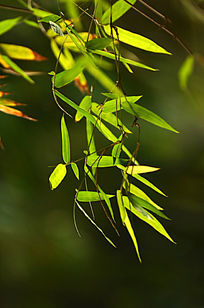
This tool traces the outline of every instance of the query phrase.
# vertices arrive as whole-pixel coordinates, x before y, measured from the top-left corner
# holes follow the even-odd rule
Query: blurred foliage
[[[74,175],[69,172],[69,178],[57,192],[50,191],[47,179],[53,165],[60,157],[60,113],[54,104],[50,94],[50,78],[45,75],[33,77],[37,84],[33,86],[14,76],[9,76],[6,81],[5,91],[13,93],[16,101],[27,103],[26,112],[39,120],[35,123],[1,114],[0,131],[5,150],[0,152],[1,183],[0,188],[1,297],[2,307],[60,307],[89,305],[95,307],[155,307],[203,307],[203,191],[204,149],[203,142],[203,101],[204,95],[203,80],[203,25],[188,17],[181,8],[181,1],[152,1],[152,5],[161,11],[172,20],[172,31],[182,38],[197,57],[194,71],[188,83],[189,93],[183,93],[179,88],[178,72],[187,54],[175,41],[135,12],[130,11],[125,19],[121,19],[119,25],[135,26],[137,32],[143,34],[151,33],[151,38],[158,42],[162,41],[173,54],[168,61],[160,56],[142,54],[138,51],[137,55],[143,62],[160,69],[153,78],[152,72],[134,69],[135,73],[131,83],[124,79],[124,83],[130,94],[144,93],[143,107],[147,107],[151,104],[154,110],[168,119],[181,133],[177,135],[171,135],[142,122],[142,144],[139,154],[139,159],[152,165],[161,165],[161,170],[157,177],[153,175],[148,177],[169,194],[165,207],[172,221],[164,223],[177,243],[175,247],[145,228],[142,222],[132,217],[138,236],[142,241],[143,264],[139,265],[129,238],[122,231],[120,242],[116,237],[117,250],[108,245],[99,234],[94,232],[92,227],[81,214],[77,213],[78,226],[83,237],[79,239],[73,225],[72,210],[72,198],[76,181]],[[48,43],[36,29],[19,25],[2,37],[1,43],[19,42],[34,50],[47,57],[49,61],[31,64],[23,63],[24,69],[30,68],[47,72],[52,70],[55,60],[50,51]],[[72,140],[82,140],[81,131],[81,122],[73,126],[71,121],[67,121],[72,133]],[[101,208],[96,208],[97,219],[104,221],[103,229],[115,236],[105,219]],[[82,96],[74,86],[68,86],[68,91],[74,100],[81,100]],[[1,19],[17,17],[15,13],[0,9]],[[113,171],[110,181],[105,183],[107,189],[116,182],[118,174]],[[49,1],[41,1],[42,5],[57,13],[57,8]],[[73,143],[73,150],[77,159],[81,147],[78,143]],[[129,137],[129,141],[135,146],[134,137]],[[100,176],[107,176],[106,171],[101,171]],[[6,1],[6,4],[15,5],[14,1]]]

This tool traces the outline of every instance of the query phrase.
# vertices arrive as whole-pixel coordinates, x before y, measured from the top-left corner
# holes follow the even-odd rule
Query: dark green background
[[[131,49],[145,63],[161,70],[155,73],[138,69],[134,69],[135,75],[130,75],[122,68],[123,83],[127,93],[131,95],[144,95],[141,104],[165,118],[181,134],[176,134],[163,130],[141,121],[141,147],[139,157],[139,163],[161,167],[161,171],[148,177],[168,194],[169,198],[163,198],[147,188],[143,188],[151,197],[165,208],[167,214],[172,220],[162,222],[177,244],[172,244],[144,223],[132,217],[139,244],[143,262],[139,264],[131,240],[119,222],[120,238],[118,238],[107,222],[100,207],[96,205],[96,217],[99,224],[117,245],[117,249],[112,248],[81,213],[77,211],[77,219],[82,238],[78,237],[74,227],[72,214],[74,190],[78,185],[70,169],[68,176],[61,186],[54,192],[49,189],[48,178],[53,166],[61,161],[60,120],[61,114],[52,100],[50,79],[47,74],[34,78],[36,83],[33,87],[21,78],[10,76],[6,79],[6,90],[12,92],[14,100],[29,104],[21,110],[39,120],[35,123],[0,113],[0,133],[6,150],[0,152],[0,277],[1,307],[8,308],[41,307],[45,308],[84,307],[148,307],[199,308],[204,307],[203,261],[204,253],[203,220],[204,216],[203,199],[204,184],[203,175],[204,164],[203,125],[204,106],[203,65],[196,62],[194,73],[189,82],[189,96],[180,90],[178,80],[178,71],[187,54],[174,39],[135,12],[129,12],[118,24],[137,33],[145,35],[172,52],[173,56],[158,55]],[[203,55],[203,23],[187,13],[179,0],[159,1],[147,1],[172,20],[171,29],[184,40],[193,53]],[[40,70],[47,72],[53,69],[55,61],[50,51],[47,39],[37,30],[24,25],[20,25],[1,37],[1,42],[22,44],[32,48],[48,58],[45,63],[19,63],[26,69]],[[67,118],[72,146],[72,159],[80,157],[85,143],[84,122],[77,124]],[[120,174],[115,171],[100,173],[100,179],[107,191],[112,192],[119,184]],[[68,86],[66,94],[78,103],[82,96],[74,86]],[[55,1],[42,1],[39,3],[57,13]],[[0,9],[0,18],[13,17],[18,14]],[[136,136],[129,139],[129,146],[134,149]],[[15,1],[0,1],[0,4],[8,4],[17,5]],[[117,204],[112,202],[117,216]]]

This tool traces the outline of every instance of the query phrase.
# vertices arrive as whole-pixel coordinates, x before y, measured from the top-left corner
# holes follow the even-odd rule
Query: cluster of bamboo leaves
[[[56,68],[50,73],[53,93],[56,102],[64,112],[61,119],[62,155],[63,161],[55,167],[49,178],[52,190],[56,189],[66,176],[68,167],[72,169],[79,183],[74,200],[75,204],[114,247],[113,243],[96,223],[94,219],[89,216],[82,206],[84,202],[91,204],[97,202],[102,205],[106,215],[113,227],[117,230],[114,212],[112,206],[112,198],[116,198],[122,223],[127,229],[134,244],[139,260],[141,260],[137,242],[129,217],[129,213],[133,214],[171,241],[173,241],[162,225],[153,214],[168,219],[163,212],[163,208],[158,205],[143,191],[136,186],[138,180],[158,193],[165,196],[163,192],[140,174],[158,171],[159,168],[141,165],[136,159],[136,151],[130,151],[125,143],[127,135],[134,133],[122,120],[122,114],[127,113],[134,119],[138,120],[142,119],[152,124],[177,133],[166,121],[152,111],[141,106],[140,101],[142,97],[138,95],[130,96],[124,94],[122,87],[109,77],[105,71],[110,68],[110,59],[118,72],[120,65],[124,65],[129,74],[133,73],[132,67],[154,71],[158,70],[134,60],[124,57],[122,51],[131,46],[150,52],[168,55],[172,54],[151,40],[132,31],[116,26],[115,22],[132,7],[123,0],[118,0],[110,7],[109,3],[101,0],[95,0],[95,8],[91,17],[93,24],[88,31],[83,31],[83,26],[81,22],[79,9],[73,1],[64,1],[70,12],[70,19],[65,19],[61,12],[57,15],[39,8],[32,7],[22,0],[18,1],[32,13],[32,19],[18,17],[0,22],[0,35],[11,29],[21,22],[39,29],[43,27],[50,42],[51,49],[56,58]],[[4,69],[9,69],[19,74],[29,82],[34,83],[29,75],[20,68],[12,59],[23,60],[45,60],[39,54],[24,46],[0,43],[0,62]],[[74,161],[71,157],[71,148],[68,130],[65,120],[66,111],[62,106],[62,102],[76,112],[71,112],[76,122],[84,121],[87,138],[87,147],[84,151],[84,157]],[[117,168],[122,176],[118,183],[118,189],[114,194],[104,192],[96,176],[98,168]],[[99,102],[93,101],[93,94],[86,78],[87,74],[91,75],[104,89],[104,100]],[[61,89],[74,81],[84,96],[81,102],[75,102],[65,95]],[[14,106],[18,103],[0,97],[0,111],[29,118],[9,106]],[[105,149],[97,149],[95,135],[96,130],[109,142]],[[95,191],[89,191],[84,180],[84,174],[95,185]],[[77,164],[82,159],[84,164],[81,175]],[[184,71],[181,81],[187,79]],[[131,5],[137,0],[130,0]],[[62,69],[59,73],[59,64]],[[114,133],[116,127],[118,134]],[[87,13],[83,9],[83,14]]]

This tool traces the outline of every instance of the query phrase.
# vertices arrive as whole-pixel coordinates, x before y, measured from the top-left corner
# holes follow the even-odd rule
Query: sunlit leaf
[[[96,155],[91,153],[96,153],[95,139],[94,134],[94,127],[92,123],[87,119],[86,120],[86,132],[87,138],[88,152],[89,154],[87,158],[88,160],[93,154],[94,156]],[[91,165],[91,169],[94,176],[96,173],[96,167],[92,166]]]
[[[97,38],[92,40],[91,40],[86,43],[87,50],[88,49],[95,50],[99,49],[97,50],[102,50],[111,44],[112,40],[113,39],[107,38]]]
[[[31,83],[35,83],[34,82],[22,69],[7,56],[5,55],[1,55],[2,59],[7,63],[8,67],[12,69],[19,74],[25,79],[29,82]]]
[[[130,193],[141,199],[142,199],[147,202],[153,206],[157,209],[159,210],[163,210],[163,208],[162,208],[155,203],[155,202],[150,199],[150,197],[139,188],[131,183],[127,183],[127,181],[125,181],[123,185],[127,192],[128,193]]]
[[[86,65],[85,59],[80,59],[82,60],[78,60],[74,66],[70,69],[63,71],[57,74],[56,73],[55,82],[55,86],[58,88],[62,87],[70,83],[82,72]]]
[[[126,170],[127,173],[132,175],[136,174],[145,173],[158,171],[160,168],[151,167],[149,166],[138,165],[132,166],[133,165],[129,166],[128,166]]]
[[[126,102],[126,100],[130,103],[132,104],[138,101],[142,96],[129,96],[125,97],[123,96],[119,98],[107,101],[105,103],[102,107],[103,112],[106,113],[115,112],[120,110],[124,108],[122,103]]]
[[[23,60],[29,60],[42,61],[46,59],[46,58],[34,51],[29,48],[22,46],[10,44],[1,43],[0,46],[0,51],[4,54],[5,54],[11,58]]]
[[[50,14],[40,19],[39,22],[51,23],[50,22],[50,21],[55,23],[57,21],[61,19],[62,18],[58,15],[54,14]]]
[[[117,116],[111,113],[104,113],[103,110],[100,105],[96,103],[92,103],[92,110],[96,115],[104,120],[118,129],[121,130],[121,129],[125,131],[124,132],[131,134],[132,132],[123,124],[118,115]]]
[[[157,209],[151,204],[145,200],[136,196],[132,194],[129,194],[128,197],[133,205],[134,207],[134,204],[142,207],[153,212],[154,213],[163,218],[169,220],[169,219],[164,213]]]
[[[123,224],[127,229],[134,244],[139,261],[141,262],[141,258],[139,252],[138,243],[137,245],[137,240],[130,222],[128,215],[126,211],[125,206],[126,199],[123,199],[123,197],[120,190],[117,190],[117,201],[120,213],[121,219]]]
[[[81,202],[91,202],[104,200],[104,195],[100,193],[93,191],[79,191],[77,195],[77,200]],[[114,195],[112,195],[106,194],[107,197],[110,198],[114,197]]]
[[[126,164],[128,163],[128,159],[115,159],[114,157],[110,156],[102,155],[104,156],[99,156],[95,154],[87,157],[87,164],[90,166],[96,166],[101,168],[106,167],[111,167],[116,166],[122,164]]]
[[[0,112],[7,113],[5,114],[13,115],[19,117],[20,117],[33,121],[37,121],[37,120],[26,115],[22,112],[19,110],[3,105],[0,104]]]
[[[106,24],[110,23],[110,14],[112,14],[111,18],[113,23],[114,22],[117,20],[127,12],[127,11],[132,7],[123,0],[118,0],[120,1],[116,1],[112,6],[112,9],[110,8],[107,9],[100,20],[102,24]],[[130,3],[133,4],[137,1],[135,0],[129,0]]]
[[[185,60],[180,68],[179,73],[178,72],[180,86],[182,90],[186,90],[187,89],[188,81],[193,72],[194,66],[194,57],[190,55],[185,59]]]
[[[91,104],[91,96],[88,96],[88,95],[84,97],[79,105],[79,107],[88,112],[90,108]],[[75,122],[79,122],[83,117],[83,113],[82,115],[78,110],[75,116]]]
[[[64,114],[61,119],[61,129],[62,145],[62,156],[65,163],[69,163],[70,161],[70,140],[68,131],[65,121]]]
[[[119,37],[119,41],[138,48],[151,52],[157,53],[170,54],[168,55],[172,54],[170,53],[163,48],[161,47],[151,40],[145,37],[140,35],[121,28],[119,27],[114,27],[113,30],[113,37],[114,39],[118,39]],[[111,26],[109,25],[107,25],[103,27],[105,31],[110,37],[111,35]]]
[[[21,19],[21,17],[17,17],[17,18],[2,20],[4,21],[0,21],[0,35],[1,35],[13,28]]]
[[[127,101],[125,99],[122,103],[122,105],[125,111],[136,116],[138,118],[140,118],[155,125],[168,130],[178,133],[179,132],[172,127],[163,119],[159,116],[151,111],[137,104],[133,104],[128,98]]]
[[[140,206],[135,204],[133,205],[129,200],[127,196],[123,196],[123,200],[126,208],[139,218],[144,221],[152,227],[161,234],[171,241],[174,242],[168,234],[164,228],[158,220],[150,213]]]
[[[49,178],[50,186],[51,184],[51,188],[53,191],[56,187],[57,188],[64,178],[67,172],[66,166],[63,164],[58,164],[52,173]]]
[[[121,56],[117,59],[121,62],[125,64],[128,64],[141,68],[153,71],[157,71],[159,69],[155,69],[139,62],[129,59],[125,58]],[[98,55],[103,56],[110,59],[115,60],[115,55],[109,52],[101,50],[91,50],[91,52]]]
[[[79,181],[79,171],[78,167],[76,163],[72,162],[71,164],[71,168],[72,168],[74,174]]]
[[[142,177],[141,175],[137,174],[132,174],[132,176],[144,184],[160,194],[164,196],[166,196],[163,192],[148,180],[147,179]],[[121,165],[118,165],[116,166],[124,171],[126,171],[126,167],[125,167]]]
[[[9,107],[18,106],[24,106],[25,104],[13,101],[13,100],[1,98],[0,100],[0,104],[6,106],[11,106]],[[1,93],[0,95],[1,97]]]

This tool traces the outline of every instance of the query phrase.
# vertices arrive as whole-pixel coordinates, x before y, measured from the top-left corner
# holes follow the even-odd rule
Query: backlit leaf
[[[135,204],[133,206],[132,204],[129,200],[127,196],[123,196],[123,200],[126,208],[139,218],[144,221],[152,227],[161,234],[171,241],[174,242],[168,234],[164,228],[158,220],[150,213],[140,206]]]
[[[107,38],[97,38],[92,40],[91,40],[86,43],[87,50],[88,49],[95,50],[99,49],[97,50],[102,50],[111,44],[112,40],[113,39]]]
[[[88,95],[84,97],[79,105],[79,107],[88,112],[90,108],[91,104],[91,96],[88,96]],[[83,117],[83,113],[82,115],[78,110],[75,116],[75,122],[79,122]]]
[[[119,41],[138,48],[151,52],[157,53],[170,54],[168,55],[172,54],[170,53],[163,48],[161,47],[151,40],[145,37],[140,35],[121,28],[120,27],[116,27],[116,31],[114,27],[113,30],[113,37],[114,39],[118,39],[119,37]],[[111,29],[110,25],[107,25],[103,27],[105,31],[110,37],[111,35]]]
[[[47,59],[29,48],[22,46],[10,44],[1,43],[0,46],[0,51],[4,54],[5,54],[11,58],[23,60],[29,60],[42,61]]]
[[[182,90],[186,90],[187,88],[188,81],[193,71],[194,67],[194,57],[190,55],[185,59],[185,60],[180,69],[178,74],[179,78],[179,80],[180,86]]]
[[[65,163],[69,163],[70,161],[70,140],[67,127],[65,121],[64,114],[61,119],[61,129],[62,145],[62,156]]]
[[[128,103],[132,104],[138,101],[142,96],[130,96],[124,97],[125,96],[121,97],[120,98],[107,101],[105,103],[102,107],[104,113],[115,112],[120,110],[124,108],[122,103],[126,102],[127,99]]]
[[[79,181],[79,171],[78,167],[76,163],[72,162],[71,164],[71,168],[72,168],[74,174]]]
[[[92,202],[104,200],[104,195],[100,193],[93,191],[79,191],[77,195],[77,200],[81,202]],[[114,197],[114,195],[110,195],[106,194],[107,197],[110,198]]]
[[[141,262],[140,253],[139,255],[139,250],[135,234],[134,233],[132,226],[125,208],[126,204],[125,203],[127,202],[125,198],[124,200],[120,190],[117,190],[117,201],[120,213],[121,219],[123,224],[127,229],[134,244],[139,261]]]
[[[19,110],[3,105],[0,104],[0,112],[7,113],[5,114],[13,115],[19,117],[20,117],[33,121],[37,121],[37,120],[26,115],[22,112]]]
[[[4,21],[0,21],[0,35],[1,35],[13,28],[16,24],[20,21],[21,17],[17,17],[17,18],[2,20]]]
[[[123,0],[118,0],[120,1],[116,1],[112,6],[112,10],[109,8],[107,9],[100,20],[102,24],[106,24],[110,23],[110,15],[112,12],[112,22],[115,22],[117,20],[127,12],[127,11],[132,7]],[[135,0],[129,0],[130,3],[133,4],[137,1]]]
[[[133,165],[129,166],[128,166],[126,170],[127,173],[133,175],[143,173],[154,172],[159,170],[160,168],[151,167],[149,166],[138,165],[132,166]]]
[[[64,178],[67,172],[66,166],[63,164],[58,164],[52,173],[49,178],[50,186],[51,184],[51,188],[53,191],[56,187],[57,188]]]

